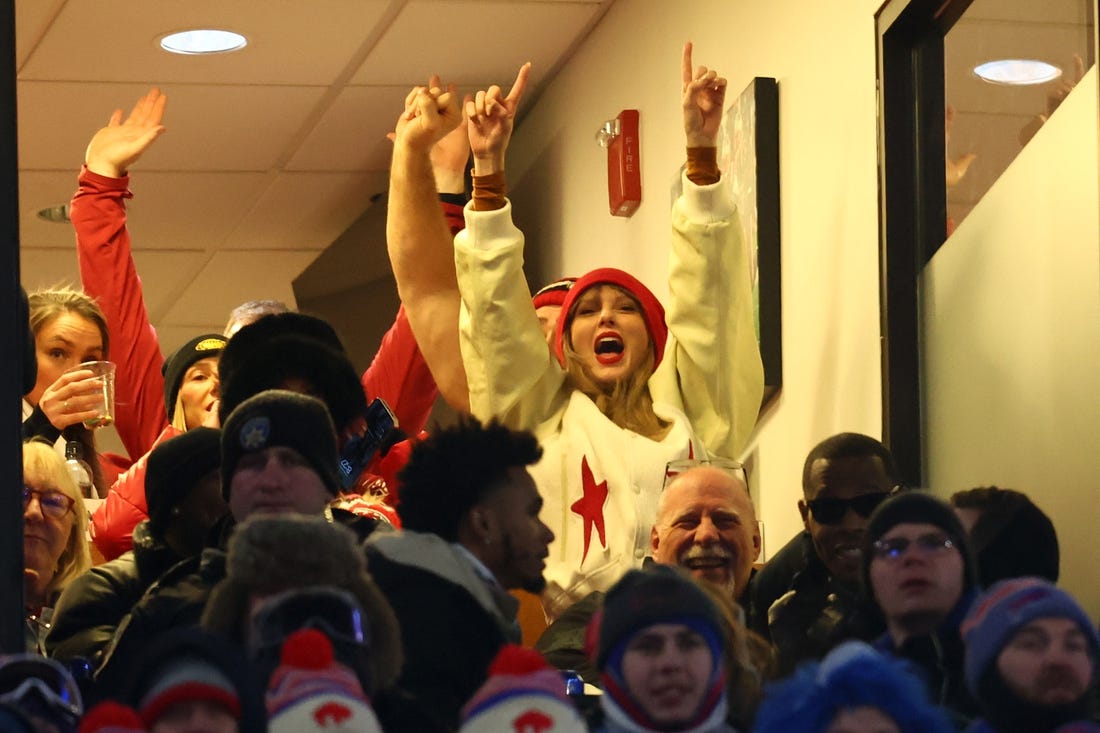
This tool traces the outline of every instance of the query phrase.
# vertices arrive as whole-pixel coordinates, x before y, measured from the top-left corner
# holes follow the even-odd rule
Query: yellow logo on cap
[[[223,339],[217,338],[210,338],[202,341],[195,345],[194,349],[195,351],[218,350],[223,350],[227,342]]]

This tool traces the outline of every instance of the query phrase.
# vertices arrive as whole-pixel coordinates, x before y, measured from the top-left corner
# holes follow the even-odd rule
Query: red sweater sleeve
[[[113,483],[105,500],[92,515],[91,540],[107,560],[112,560],[132,548],[132,533],[138,523],[148,518],[148,512],[145,494],[145,482],[146,466],[151,450],[143,455]],[[171,426],[166,426],[156,440],[153,447],[182,433]]]
[[[92,173],[83,166],[79,178],[79,188],[72,201],[70,214],[76,233],[79,265],[83,290],[98,301],[106,317],[111,338],[110,359],[117,364],[115,428],[132,459],[148,452],[168,422],[163,395],[162,357],[157,337],[145,308],[141,283],[134,264],[126,224],[124,200],[133,196],[128,189],[128,178],[111,178]]]

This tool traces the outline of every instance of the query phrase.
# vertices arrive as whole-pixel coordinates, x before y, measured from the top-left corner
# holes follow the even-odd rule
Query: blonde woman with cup
[[[74,440],[82,444],[82,458],[91,466],[93,483],[99,496],[105,496],[113,476],[105,478],[96,447],[93,432],[87,425],[107,424],[101,407],[106,390],[105,379],[98,366],[90,368],[91,363],[100,364],[107,358],[110,338],[105,317],[95,301],[82,292],[67,288],[36,290],[28,295],[29,323],[34,342],[37,367],[37,379],[32,389],[23,396],[23,439],[36,438],[56,444],[59,454],[63,456],[66,442]]]

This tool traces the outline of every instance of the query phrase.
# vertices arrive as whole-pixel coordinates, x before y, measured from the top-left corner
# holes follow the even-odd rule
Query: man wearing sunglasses
[[[977,714],[977,705],[966,687],[964,676],[964,646],[959,627],[978,592],[977,569],[965,530],[952,508],[945,502],[924,491],[910,491],[891,498],[879,506],[871,517],[864,536],[862,573],[867,596],[879,607],[888,629],[875,644],[880,651],[904,658],[911,662],[925,680],[930,698],[952,715],[956,724],[964,725]]]
[[[839,642],[853,638],[871,640],[884,630],[880,621],[859,612],[859,586],[862,541],[869,516],[895,489],[900,480],[890,451],[879,440],[857,433],[839,433],[817,444],[809,453],[803,467],[803,499],[797,503],[805,529],[769,559],[767,565],[754,577],[749,590],[749,627],[771,641],[776,648],[780,673],[791,673],[800,661],[821,658]]]

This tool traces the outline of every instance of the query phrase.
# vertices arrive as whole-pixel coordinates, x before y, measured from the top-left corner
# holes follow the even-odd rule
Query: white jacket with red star
[[[510,428],[534,431],[545,452],[532,472],[545,503],[540,517],[555,533],[545,573],[548,583],[542,602],[550,619],[593,590],[605,591],[628,569],[639,566],[649,547],[649,539],[667,462],[686,458],[737,457],[753,429],[763,394],[763,372],[755,332],[748,256],[730,194],[722,182],[699,187],[684,177],[684,192],[673,206],[667,317],[670,335],[663,360],[648,383],[656,414],[672,424],[663,440],[655,441],[611,423],[588,397],[571,387],[542,335],[523,273],[523,234],[512,224],[510,203],[496,211],[465,210],[466,229],[455,237],[456,266],[463,303],[460,319],[462,357],[467,372],[472,413],[482,419],[499,418]]]

